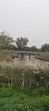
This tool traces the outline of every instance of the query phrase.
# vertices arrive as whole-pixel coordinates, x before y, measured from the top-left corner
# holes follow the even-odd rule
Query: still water
[[[29,56],[24,54],[23,59],[20,54],[19,57],[14,59],[14,64],[18,63],[16,64],[21,65],[23,65],[28,66],[26,65],[31,66],[37,68],[37,67],[48,68],[49,66],[49,61],[45,61],[37,59],[36,59],[34,55],[31,55],[30,59],[29,60]]]

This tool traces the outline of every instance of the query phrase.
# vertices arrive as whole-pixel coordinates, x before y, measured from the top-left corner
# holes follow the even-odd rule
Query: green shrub
[[[34,89],[28,88],[26,87],[21,89],[21,87],[19,87],[13,86],[13,88],[3,87],[0,88],[0,111],[49,111],[49,88],[40,87],[38,88],[32,88]],[[30,98],[29,94],[33,94],[35,96],[31,96]]]

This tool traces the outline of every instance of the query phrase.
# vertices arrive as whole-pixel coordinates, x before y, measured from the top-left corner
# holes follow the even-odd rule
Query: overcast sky
[[[33,46],[34,45],[38,47],[41,47],[42,44],[49,43],[49,0],[0,0],[0,32],[3,32],[1,31],[6,30],[6,32],[11,34],[11,36],[15,39],[18,37],[27,37],[29,40],[29,46]]]

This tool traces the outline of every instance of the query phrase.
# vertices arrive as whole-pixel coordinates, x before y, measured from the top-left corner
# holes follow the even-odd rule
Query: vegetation
[[[0,48],[0,61],[4,61],[4,60],[8,61],[12,61],[13,59],[18,57],[18,53],[17,55],[16,51],[8,50],[1,50]],[[49,61],[49,52],[42,52],[41,54],[37,55],[35,55],[35,58],[47,61]]]
[[[35,58],[46,61],[49,61],[49,52],[43,52],[40,54],[35,56]]]
[[[18,54],[16,54],[15,50],[14,52],[9,50],[0,50],[0,61],[4,61],[4,60],[8,61],[12,61],[14,58],[18,56]]]
[[[25,38],[20,37],[22,38],[17,38],[16,43],[17,46],[19,50],[21,50],[25,48],[27,44],[28,40],[29,39]]]
[[[13,67],[15,68],[10,67],[6,66],[8,67],[1,67],[0,65],[0,82],[8,83],[12,84],[16,84],[18,86],[22,86],[20,85],[27,87],[33,88],[34,87],[38,87],[40,86],[43,87],[41,86],[45,87],[49,87],[49,69],[46,70],[44,69],[35,70],[29,67]],[[2,76],[2,74],[3,74],[3,75]]]
[[[4,33],[6,32],[2,32],[0,36],[0,49],[7,49],[12,47],[12,44],[14,41],[12,37],[8,37],[10,36]]]
[[[42,69],[38,68],[38,70],[36,69],[34,70],[33,68],[29,67],[15,67],[3,66],[5,67],[0,66],[0,111],[49,111],[49,69]],[[0,61],[4,61],[4,60],[8,61],[12,61],[15,57],[19,57],[18,56],[16,53],[16,51],[11,51],[14,50],[18,50],[35,51],[44,51],[39,55],[35,57],[42,60],[49,60],[49,52],[46,51],[49,51],[49,44],[45,44],[40,48],[42,49],[37,49],[36,46],[28,47],[27,46],[28,40],[27,38],[23,38],[21,37],[16,39],[18,40],[14,41],[13,38],[3,32],[0,35]],[[13,44],[15,41],[16,45]],[[45,51],[47,52],[44,52]]]
[[[13,86],[14,87],[10,88],[6,85],[4,84],[0,84],[0,111],[14,111],[12,110],[17,111],[49,111],[49,89],[47,88],[41,87],[32,89],[28,88],[25,88]]]
[[[43,46],[42,44],[41,51],[45,52],[45,51],[49,52],[49,44],[44,44]]]
[[[13,40],[13,38],[8,35],[10,34],[7,34],[3,31],[0,35],[0,49],[4,49],[5,51],[5,49],[12,50],[19,50],[32,51],[41,51],[39,52],[43,51],[42,52],[48,51],[49,53],[49,44],[46,44],[42,45],[40,49],[35,46],[28,47],[27,45],[28,41],[28,39],[26,38],[20,37],[15,40]],[[16,42],[16,46],[15,44]]]

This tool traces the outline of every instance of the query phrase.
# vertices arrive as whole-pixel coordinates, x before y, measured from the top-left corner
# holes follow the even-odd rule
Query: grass
[[[16,56],[17,56],[16,52],[15,51],[13,52],[10,50],[0,50],[0,61],[6,60],[7,61],[12,61],[12,59]]]
[[[47,88],[41,87],[32,89],[28,88],[24,87],[26,88],[24,88],[13,86],[13,88],[9,88],[6,84],[0,84],[0,111],[49,111],[49,89]]]
[[[42,52],[40,55],[36,55],[35,58],[46,61],[49,61],[49,52]]]

